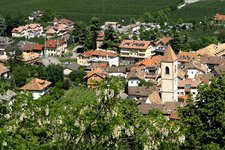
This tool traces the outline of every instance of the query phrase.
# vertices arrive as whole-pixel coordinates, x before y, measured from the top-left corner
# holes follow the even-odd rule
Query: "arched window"
[[[168,74],[169,74],[169,67],[166,67],[165,69],[165,73]]]

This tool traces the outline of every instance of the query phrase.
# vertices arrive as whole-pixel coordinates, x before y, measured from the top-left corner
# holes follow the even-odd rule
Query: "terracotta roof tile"
[[[199,80],[191,79],[186,79],[184,80],[179,80],[178,82],[178,86],[179,88],[183,88],[187,85],[190,85],[190,87],[197,88],[202,82],[202,80],[198,79]]]
[[[177,58],[171,46],[168,46],[166,49],[162,59],[162,62],[173,62],[177,60]]]
[[[183,70],[179,69],[178,70],[178,77],[183,78],[185,78],[185,72]]]
[[[108,76],[108,74],[106,72],[99,68],[97,68],[92,71],[88,72],[86,76],[83,78],[88,78],[95,74],[100,76],[104,78]]]
[[[148,86],[138,86],[136,87],[128,87],[128,95],[139,96],[143,97],[147,97],[156,90],[154,87],[155,86],[146,87]]]
[[[203,56],[200,61],[201,62],[205,64],[209,64],[218,65],[223,63],[224,61],[225,63],[225,59],[220,57],[214,56]]]
[[[46,33],[47,34],[55,34],[56,33],[55,29],[51,28],[47,30]]]
[[[41,26],[40,24],[35,23],[33,24],[29,24],[24,26],[20,26],[16,28],[15,28],[11,31],[15,33],[20,33],[24,30],[30,29],[34,29]]]
[[[21,90],[30,91],[41,91],[48,87],[51,83],[50,81],[40,79],[36,78],[35,78],[33,79],[29,82],[29,83],[25,85],[20,88]]]
[[[221,15],[218,13],[214,16],[214,20],[217,21],[225,21],[225,15]]]
[[[151,42],[149,41],[132,40],[123,40],[119,46],[120,48],[129,49],[145,50],[148,50],[146,49],[150,46]]]
[[[22,57],[22,61],[27,62],[34,60],[36,60],[41,56],[37,53],[31,52],[27,53],[23,53]]]
[[[144,70],[140,67],[134,69],[133,70],[132,68],[130,72],[128,72],[127,77],[127,79],[134,78],[145,79],[146,74]]]
[[[75,24],[74,23],[74,22],[68,19],[64,18],[63,18],[59,20],[56,18],[56,21],[55,19],[53,20],[60,24],[71,25]]]
[[[34,44],[25,44],[21,46],[21,49],[24,51],[32,51],[34,46]]]
[[[11,71],[7,68],[9,67],[7,67],[2,63],[0,63],[0,76],[1,74]]]
[[[147,67],[152,66],[159,66],[161,63],[163,56],[159,55],[151,57],[150,57],[143,60],[144,61],[139,62],[140,65],[143,65]]]
[[[157,104],[162,104],[162,101],[158,92],[156,91],[153,92],[153,93],[148,96],[148,99],[152,102],[150,103]]]
[[[169,41],[173,38],[169,37],[163,36],[165,37],[163,37],[157,41],[153,43],[156,45],[159,45],[161,43],[165,45],[169,43]]]
[[[200,62],[196,60],[193,61],[189,63],[185,64],[185,68],[183,70],[187,71],[185,70],[189,69],[196,69],[204,73],[207,73],[208,71],[208,67]]]
[[[65,42],[62,40],[47,40],[46,43],[46,48],[56,48],[58,44],[59,45],[63,45]]]
[[[173,112],[172,114],[170,114],[169,118],[172,119],[180,119],[179,116],[178,112],[177,111]]]
[[[97,49],[99,50],[93,50],[87,51],[81,54],[80,55],[84,57],[99,56],[106,56],[113,57],[117,57],[118,55],[116,52],[108,50],[103,50]]]
[[[39,50],[39,51],[43,50],[44,46],[45,45],[40,44],[36,44],[33,46],[33,50]]]
[[[166,115],[170,114],[169,115],[178,110],[179,107],[182,107],[186,105],[186,103],[176,102],[167,102],[163,104],[151,104],[143,103],[138,106],[139,111],[143,113],[144,114],[148,114],[149,112],[149,110],[156,109],[160,111],[164,114]]]
[[[197,53],[195,52],[186,52],[180,51],[177,56],[179,62],[183,62],[186,63],[192,61],[193,59],[197,59],[198,57]]]

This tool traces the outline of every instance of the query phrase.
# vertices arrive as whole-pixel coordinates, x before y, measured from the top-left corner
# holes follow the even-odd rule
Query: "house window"
[[[169,74],[169,67],[166,67],[165,70],[166,74]]]
[[[133,84],[133,81],[131,81],[131,84]]]

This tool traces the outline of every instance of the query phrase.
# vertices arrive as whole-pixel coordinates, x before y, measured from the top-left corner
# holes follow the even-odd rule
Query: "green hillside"
[[[190,4],[186,6],[181,9],[175,11],[170,14],[170,18],[175,19],[180,18],[184,20],[185,21],[199,20],[203,20],[206,16],[208,20],[209,19],[213,19],[214,15],[218,12],[218,13],[225,14],[225,1],[219,0],[208,0],[206,1],[202,1],[191,4]]]
[[[22,11],[26,15],[30,14],[34,10],[45,10],[50,8],[55,11],[57,15],[61,15],[69,18],[73,20],[78,20],[87,21],[93,16],[99,17],[103,21],[121,21],[123,18],[126,22],[131,18],[137,18],[146,12],[152,12],[157,11],[166,7],[170,7],[171,6],[175,7],[182,0],[0,0],[0,15],[6,16],[7,14],[12,15],[18,12],[18,10]]]

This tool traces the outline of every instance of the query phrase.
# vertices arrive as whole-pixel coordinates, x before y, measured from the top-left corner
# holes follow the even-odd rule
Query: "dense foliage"
[[[225,84],[225,76],[223,75],[216,79],[214,79],[210,85],[206,84],[199,88],[199,94],[196,101],[192,101],[186,106],[180,110],[181,120],[186,139],[184,145],[184,149],[225,149],[225,143],[223,139],[225,138],[225,124],[224,120],[225,116],[225,90],[224,92]]]
[[[146,0],[141,0],[137,1],[131,0],[107,0],[109,1],[101,0],[94,1],[86,0],[75,0],[77,1],[72,0],[62,1],[50,0],[46,1],[42,0],[26,1],[2,0],[0,1],[0,5],[3,8],[0,10],[0,14],[5,15],[10,14],[8,15],[13,15],[17,13],[17,10],[22,10],[28,16],[32,11],[37,10],[48,10],[50,5],[52,10],[54,10],[57,14],[62,16],[67,17],[75,21],[79,20],[80,21],[89,22],[93,16],[101,18],[102,21],[117,21],[121,22],[123,20],[129,22],[130,18],[137,18],[146,12],[154,12],[162,9],[166,7],[175,7],[182,0],[150,0],[152,1]]]
[[[217,0],[203,0],[205,1],[201,1],[194,3],[190,4],[186,6],[181,9],[178,9],[169,14],[169,17],[174,20],[181,19],[182,19],[186,22],[189,22],[194,20],[199,21],[201,21],[205,19],[205,18],[209,19],[213,19],[213,18],[216,14],[217,13],[224,14],[225,12],[225,7],[224,9],[225,1]]]
[[[62,97],[56,100],[50,95],[45,96],[37,100],[33,100],[30,94],[18,94],[16,100],[12,106],[7,106],[1,105],[0,122],[0,141],[1,149],[79,149],[141,149],[146,148],[155,149],[162,148],[171,149],[178,148],[183,139],[183,137],[179,131],[179,127],[175,124],[171,125],[158,111],[151,111],[148,116],[143,116],[138,110],[135,101],[127,99],[128,100],[122,100],[117,96],[124,85],[124,82],[118,78],[111,78],[103,82],[99,86],[97,94],[87,89],[80,87],[73,87]]]

